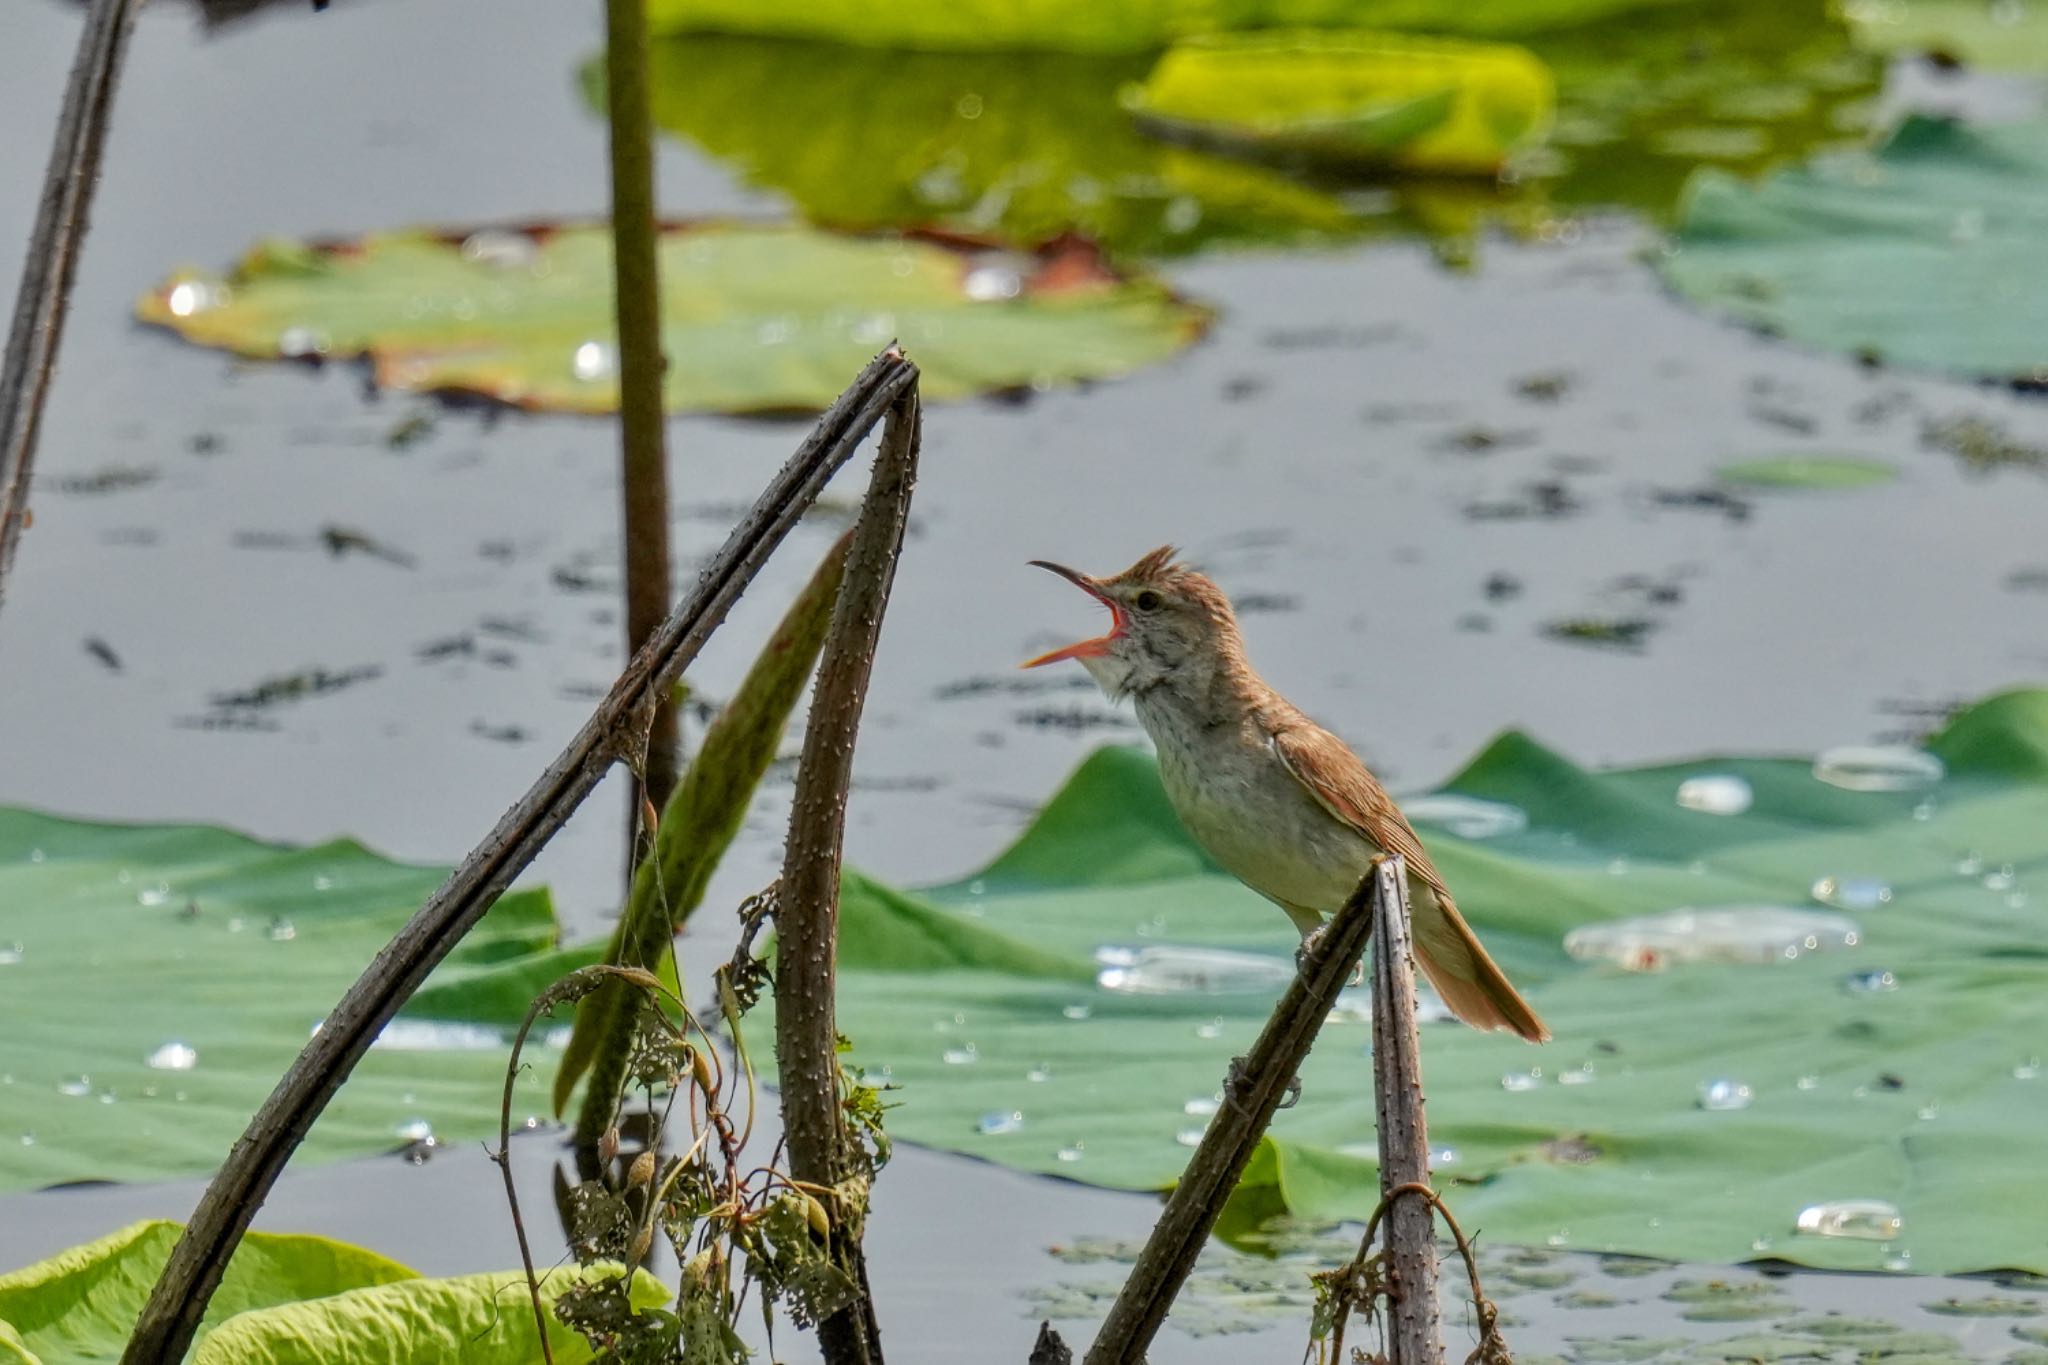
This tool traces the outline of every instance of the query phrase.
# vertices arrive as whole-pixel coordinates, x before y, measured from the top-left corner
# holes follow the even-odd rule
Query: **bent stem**
[[[857,525],[829,636],[825,644],[799,766],[776,914],[776,1043],[783,1118],[792,1179],[835,1193],[860,1175],[842,1103],[834,991],[844,818],[854,747],[883,617],[907,521],[921,438],[921,413],[916,393],[906,393],[891,410]],[[819,1341],[828,1365],[881,1365],[880,1335],[860,1242],[860,1212],[833,1198],[828,1209],[833,1257],[859,1289],[857,1302],[818,1323]]]
[[[775,548],[883,414],[915,388],[917,368],[894,349],[876,358],[823,416],[815,430],[773,480],[704,571],[695,590],[633,658],[576,737],[365,970],[312,1037],[227,1156],[172,1251],[123,1354],[123,1365],[174,1365],[183,1360],[237,1245],[292,1153],[374,1040],[425,979],[568,820],[615,762],[636,753],[654,707],[672,688]]]

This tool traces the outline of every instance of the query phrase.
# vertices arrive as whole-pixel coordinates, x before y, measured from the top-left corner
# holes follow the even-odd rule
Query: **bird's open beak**
[[[1112,642],[1124,633],[1126,623],[1122,612],[1113,599],[1104,592],[1091,577],[1057,563],[1035,560],[1029,563],[1065,578],[1109,608],[1112,615],[1111,630],[1104,635],[1083,640],[1024,662],[1020,667],[1031,668],[1071,659],[1081,659],[1108,655]]]

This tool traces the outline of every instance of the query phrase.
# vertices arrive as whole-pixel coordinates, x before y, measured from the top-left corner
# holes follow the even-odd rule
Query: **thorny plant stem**
[[[776,1051],[790,1174],[795,1181],[832,1190],[855,1173],[841,1101],[834,994],[842,841],[854,746],[880,629],[907,521],[921,437],[921,413],[915,393],[904,395],[890,413],[854,537],[830,632],[824,645],[798,769],[776,915]],[[859,1287],[860,1299],[817,1326],[826,1365],[882,1365],[881,1342],[860,1243],[860,1213],[829,1199],[834,1261]]]
[[[656,631],[669,608],[671,590],[664,385],[666,362],[661,343],[661,308],[645,0],[607,0],[606,84],[610,132],[611,222],[620,403],[622,519],[627,650],[636,651]],[[629,792],[630,810],[637,816],[643,796],[657,810],[664,808],[678,777],[679,739],[675,708],[665,697],[656,708],[641,775],[643,791]],[[627,823],[627,878],[647,847],[638,819]]]
[[[1401,897],[1404,876],[1400,857],[1381,858],[1323,930],[1307,943],[1300,968],[1247,1057],[1233,1068],[1224,1104],[1212,1120],[1085,1358],[1085,1365],[1139,1365],[1197,1259],[1216,1220],[1277,1109],[1372,933],[1375,901]]]
[[[758,782],[773,762],[790,714],[807,691],[840,589],[852,534],[850,530],[833,544],[793,601],[744,678],[702,736],[696,754],[660,816],[652,846],[635,875],[632,889],[606,958],[620,965],[657,969],[672,952],[673,939],[700,902],[711,875],[742,824]],[[634,996],[614,982],[579,1004],[575,1026],[555,1080],[555,1100],[560,1106],[580,1073],[588,1075],[573,1140],[579,1150],[593,1149],[614,1120],[635,1026]]]
[[[182,1360],[233,1252],[290,1155],[384,1025],[577,809],[616,759],[637,751],[654,706],[672,687],[778,544],[876,422],[915,387],[917,368],[893,348],[872,362],[826,412],[809,438],[777,475],[702,574],[696,588],[635,657],[571,743],[375,959],[330,1013],[226,1157],[166,1264],[123,1355],[124,1365],[173,1365]]]
[[[1374,909],[1372,976],[1373,1071],[1381,1190],[1390,1205],[1386,1214],[1390,1365],[1443,1365],[1444,1355],[1440,1332],[1434,1223],[1428,1201],[1395,1198],[1397,1190],[1428,1187],[1430,1177],[1417,1019],[1413,954],[1405,877],[1378,899]]]
[[[91,0],[63,101],[0,370],[0,603],[20,533],[27,524],[30,485],[43,408],[52,377],[105,144],[114,95],[133,24],[143,0]]]

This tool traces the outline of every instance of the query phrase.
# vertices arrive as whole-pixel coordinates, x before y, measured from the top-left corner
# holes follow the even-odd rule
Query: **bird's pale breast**
[[[1181,724],[1178,715],[1140,705],[1140,714],[1158,749],[1163,784],[1183,824],[1218,864],[1264,896],[1284,904],[1331,913],[1345,901],[1378,852],[1359,831],[1328,813],[1284,765],[1255,725],[1202,728]]]

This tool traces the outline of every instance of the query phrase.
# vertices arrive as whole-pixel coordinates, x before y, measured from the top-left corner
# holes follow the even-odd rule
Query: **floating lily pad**
[[[854,237],[804,227],[714,222],[669,226],[660,237],[667,406],[673,411],[793,411],[824,407],[880,348],[898,340],[917,358],[927,399],[1107,377],[1168,357],[1202,334],[1210,315],[1150,279],[1118,275],[1084,242],[1068,237],[1033,255],[987,250],[948,237]],[[610,238],[603,226],[584,225],[448,234],[419,230],[378,234],[350,243],[262,244],[224,277],[182,271],[141,299],[137,314],[196,343],[259,359],[367,358],[379,384],[392,388],[480,396],[529,409],[600,413],[617,408]]]
[[[1672,251],[1659,262],[1666,281],[1693,303],[1807,346],[1872,360],[1978,378],[2030,380],[2048,376],[2048,276],[2037,267],[2048,247],[2048,121],[1982,128],[1914,116],[1878,150],[1832,153],[1756,182],[1704,171],[1690,185]]]
[[[1770,1365],[1774,1362],[1830,1359],[1831,1351],[1826,1344],[1794,1335],[1756,1333],[1719,1339],[1711,1342],[1695,1343],[1686,1354],[1694,1361],[1718,1361],[1731,1363],[1754,1362],[1758,1365]]]
[[[2042,1313],[2042,1306],[2034,1300],[1997,1296],[1966,1298],[1952,1296],[1923,1305],[1925,1311],[1942,1316],[1973,1317],[2033,1317]]]
[[[1670,2],[1666,0],[1493,0],[1483,5],[1446,5],[1440,0],[1242,0],[1224,7],[1207,0],[1152,0],[1139,4],[1103,6],[1084,0],[1040,0],[1024,6],[1001,0],[912,0],[883,7],[864,6],[853,0],[651,0],[648,21],[655,32],[707,32],[799,38],[886,48],[961,51],[1040,49],[1077,52],[1145,52],[1193,35],[1288,26],[1335,28],[1365,26],[1496,36],[1555,29]]]
[[[1704,1323],[1719,1323],[1757,1321],[1778,1316],[1791,1306],[1788,1300],[1777,1297],[1755,1299],[1736,1298],[1706,1301],[1692,1304],[1684,1308],[1679,1315],[1685,1321]]]
[[[1883,461],[1853,456],[1822,456],[1789,455],[1741,461],[1723,465],[1715,472],[1722,481],[1748,487],[1778,489],[1846,489],[1872,486],[1889,482],[1897,477],[1897,467]]]
[[[1470,43],[1361,30],[1295,30],[1197,38],[1178,43],[1163,55],[1143,84],[1125,91],[1124,106],[1149,130],[1160,136],[1264,156],[1304,157],[1321,163],[1493,176],[1516,150],[1539,140],[1551,117],[1555,96],[1550,73],[1530,51],[1510,45]]]
[[[1927,1358],[1957,1358],[1963,1355],[1958,1340],[1940,1333],[1902,1330],[1888,1336],[1857,1343],[1856,1349],[1860,1360],[1867,1362],[1881,1361],[1894,1362]]]
[[[0,1037],[7,1039],[0,1071],[0,1190],[91,1180],[158,1180],[211,1173],[347,985],[445,877],[443,870],[394,864],[347,840],[309,848],[282,848],[214,827],[90,824],[0,807]],[[495,1135],[510,1035],[532,998],[560,973],[597,955],[558,952],[556,922],[545,891],[507,895],[462,942],[367,1054],[294,1158],[317,1161],[408,1149],[424,1157],[429,1144]],[[515,1121],[548,1112],[545,1085],[528,1075],[515,1090]]]
[[[430,1279],[370,1251],[322,1237],[250,1232],[239,1245],[208,1308],[191,1358],[195,1365],[352,1365],[401,1360],[423,1365],[515,1365],[539,1356],[524,1274],[515,1272]],[[0,1360],[15,1365],[64,1365],[119,1361],[146,1299],[182,1229],[175,1222],[142,1222],[0,1278]],[[550,1320],[548,1341],[557,1365],[580,1365],[594,1357],[585,1339]],[[554,1268],[543,1281],[542,1300],[549,1305],[586,1276],[617,1275],[617,1270]],[[636,1305],[653,1308],[670,1300],[668,1289],[640,1270],[631,1291]]]
[[[1609,1255],[1601,1257],[1600,1268],[1609,1277],[1628,1279],[1645,1278],[1659,1273],[1669,1268],[1667,1264],[1661,1261],[1642,1257]]]
[[[1684,1348],[1691,1343],[1688,1337],[1648,1338],[1632,1335],[1621,1335],[1613,1337],[1591,1338],[1570,1338],[1571,1359],[1579,1365],[1634,1365]]]
[[[2048,691],[1999,696],[1962,714],[1932,744],[1941,761],[1903,790],[1848,790],[1818,778],[1808,761],[1728,758],[1605,773],[1588,772],[1520,734],[1500,738],[1449,785],[1456,794],[1519,808],[1527,821],[1480,840],[1427,831],[1436,860],[1484,939],[1558,1034],[1544,1050],[1449,1023],[1424,1026],[1423,1055],[1439,1174],[1461,1219],[1496,1239],[1700,1262],[1771,1258],[1874,1271],[1907,1251],[1921,1274],[2043,1265],[2048,1193],[2010,1163],[2048,1123],[2048,1082],[2034,1079],[2024,1039],[2048,1036],[2048,997],[2039,988],[2048,867]],[[892,1136],[1114,1189],[1160,1190],[1180,1175],[1232,1057],[1246,1051],[1267,1017],[1295,943],[1284,918],[1211,865],[1181,831],[1145,754],[1113,748],[1092,756],[1015,847],[974,876],[914,896],[850,876],[844,903],[840,1016],[860,1064],[893,1080]],[[1304,1099],[1279,1115],[1225,1215],[1241,1231],[1268,1214],[1363,1218],[1377,1202],[1367,1033],[1348,1009],[1326,1027],[1304,1069]],[[1752,964],[1686,963],[1647,973],[1571,959],[1561,945],[1570,929],[1686,907],[1805,907],[1816,879],[1846,872],[1884,880],[1894,898],[1857,916],[1857,945]],[[1098,949],[1127,964],[1187,950],[1249,954],[1260,969],[1150,995],[1098,984]],[[1903,1221],[1893,1242],[1795,1233],[1803,1209],[1848,1200],[1888,1200]],[[1698,774],[1741,777],[1752,797],[1740,814],[1688,810],[1672,794]],[[1845,969],[1913,964],[1894,992],[1842,990]],[[1540,1148],[1562,1133],[1585,1133],[1603,1156],[1578,1165],[1543,1160]],[[1700,1086],[1718,1079],[1751,1096],[1745,1108],[1703,1108]],[[997,1136],[977,1132],[977,1115],[1023,1115]],[[2000,875],[1991,886],[1956,869],[1969,854]],[[1592,1055],[1602,1059],[1589,1084],[1558,1079]],[[1815,1215],[1814,1226],[1863,1227]]]
[[[1789,1319],[1777,1325],[1780,1331],[1814,1337],[1827,1341],[1854,1342],[1866,1339],[1888,1337],[1901,1330],[1896,1324],[1882,1319],[1854,1317],[1836,1313]]]

